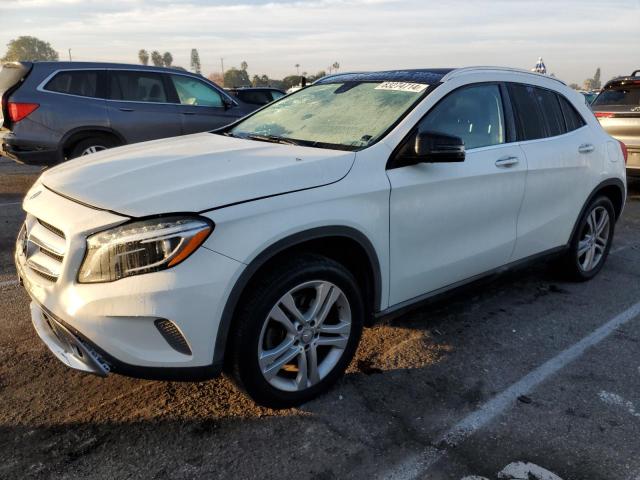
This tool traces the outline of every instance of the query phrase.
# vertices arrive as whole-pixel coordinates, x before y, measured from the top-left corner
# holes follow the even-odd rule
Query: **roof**
[[[189,72],[181,68],[171,67],[165,67],[150,65],[119,63],[97,62],[67,61],[37,61],[35,62],[21,62],[19,63],[31,64],[35,65],[53,70],[94,68],[97,69],[106,69],[110,68],[119,69],[125,69],[165,71],[180,73],[189,73],[193,74],[193,72]]]
[[[432,85],[440,82],[445,75],[454,69],[449,68],[437,68],[433,69],[417,69],[368,72],[340,73],[326,76],[315,82],[317,84],[323,84],[339,82],[377,82],[388,81],[405,82],[422,83]]]
[[[447,81],[460,75],[479,71],[488,72],[509,72],[527,75],[531,75],[557,81],[564,84],[561,80],[551,76],[520,69],[505,67],[483,66],[473,66],[461,68],[442,68],[420,69],[397,70],[370,72],[364,72],[342,73],[325,76],[315,82],[317,84],[354,81],[365,82],[375,82],[390,81],[420,83],[431,85]]]

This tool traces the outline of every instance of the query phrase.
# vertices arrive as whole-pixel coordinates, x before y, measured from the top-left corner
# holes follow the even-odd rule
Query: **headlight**
[[[213,224],[204,218],[173,216],[134,222],[88,236],[87,241],[87,251],[78,276],[79,283],[93,283],[114,281],[125,277],[167,269],[181,263],[205,241],[213,229]]]

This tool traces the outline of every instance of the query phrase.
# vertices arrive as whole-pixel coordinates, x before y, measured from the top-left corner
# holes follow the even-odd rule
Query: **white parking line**
[[[433,447],[429,447],[422,452],[411,456],[401,463],[381,474],[380,478],[398,480],[406,480],[419,478],[427,472],[435,463],[443,458],[447,452],[447,448],[455,446],[475,432],[485,426],[495,418],[512,406],[518,397],[528,393],[548,378],[581,356],[588,349],[594,346],[606,338],[618,328],[640,315],[640,301],[611,319],[581,340],[560,353],[528,374],[486,403],[477,410],[469,414],[435,441]]]
[[[4,281],[0,282],[0,288],[10,286],[14,286],[19,284],[18,280],[11,280],[7,281]]]

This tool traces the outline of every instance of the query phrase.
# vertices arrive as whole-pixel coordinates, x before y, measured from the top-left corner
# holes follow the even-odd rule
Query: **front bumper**
[[[126,220],[113,214],[83,206],[36,185],[27,195],[24,206],[29,214],[27,224],[41,221],[58,228],[65,239],[66,249],[57,278],[49,278],[33,269],[27,258],[33,245],[26,249],[23,238],[17,242],[15,260],[21,281],[33,300],[32,319],[36,331],[55,356],[71,367],[101,375],[111,372],[137,377],[179,380],[197,380],[212,377],[220,373],[222,365],[213,363],[215,342],[228,292],[244,267],[241,263],[202,247],[183,263],[169,270],[124,278],[115,282],[96,284],[79,284],[75,278],[84,256],[85,238],[90,233]],[[180,350],[158,326],[158,320],[170,320],[183,337],[188,348]]]

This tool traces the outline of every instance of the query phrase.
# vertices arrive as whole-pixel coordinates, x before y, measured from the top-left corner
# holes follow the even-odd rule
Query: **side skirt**
[[[443,299],[452,294],[459,289],[504,273],[516,269],[529,265],[543,259],[553,258],[560,255],[569,249],[569,245],[564,245],[552,249],[541,252],[474,276],[413,298],[394,305],[384,310],[374,314],[374,323],[395,318],[408,312]]]

